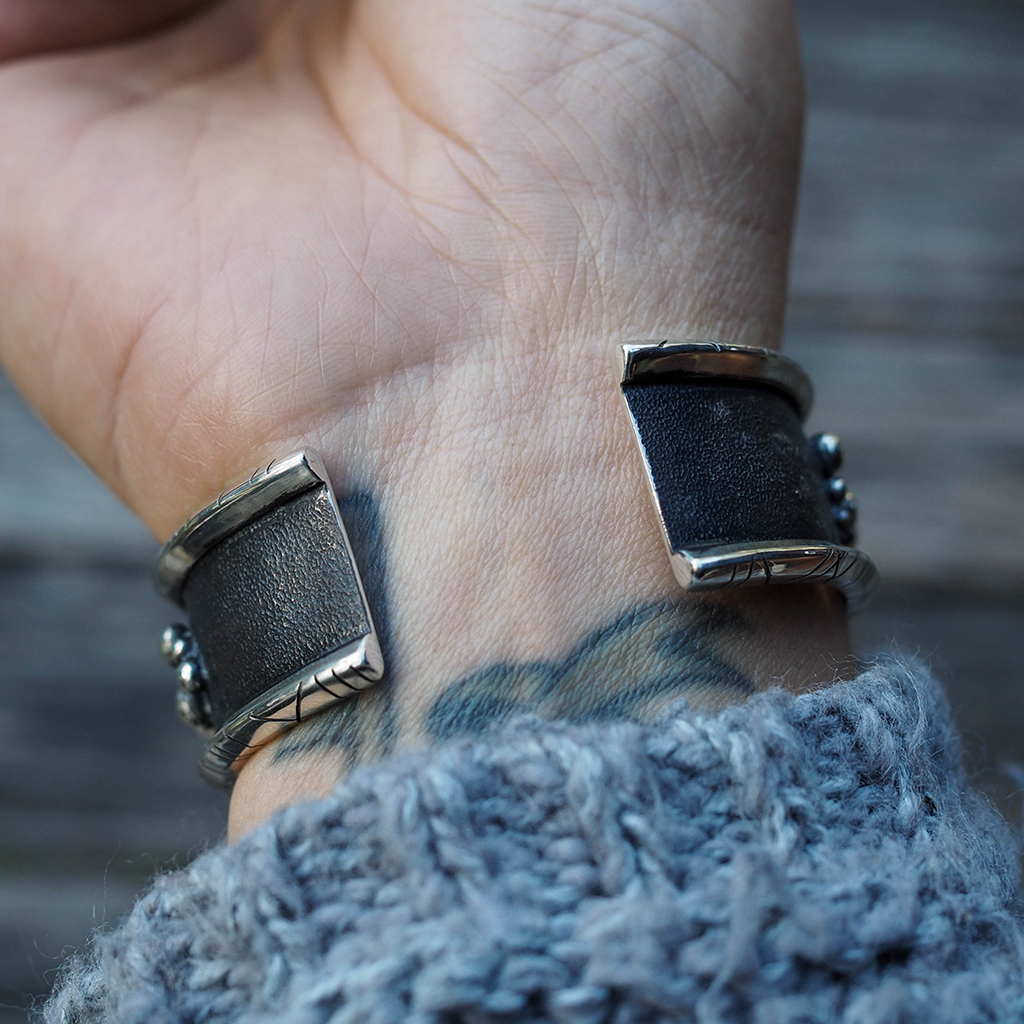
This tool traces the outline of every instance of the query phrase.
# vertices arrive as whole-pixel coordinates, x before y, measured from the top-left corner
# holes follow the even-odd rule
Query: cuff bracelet
[[[315,453],[306,450],[277,461],[194,516],[165,544],[157,563],[157,590],[188,612],[191,626],[168,626],[161,643],[163,657],[178,671],[178,713],[210,739],[199,768],[207,781],[229,788],[250,753],[296,723],[378,681],[385,670],[380,645],[342,518],[323,463]],[[621,385],[676,578],[685,590],[698,592],[766,584],[822,583],[841,589],[852,611],[866,600],[879,578],[872,560],[852,546],[856,505],[838,472],[842,451],[834,434],[805,438],[802,425],[812,402],[811,382],[795,362],[766,349],[698,342],[650,342],[621,346]]]

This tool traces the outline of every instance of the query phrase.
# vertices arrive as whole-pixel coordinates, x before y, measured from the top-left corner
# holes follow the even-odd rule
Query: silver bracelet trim
[[[625,384],[655,379],[661,376],[680,376],[740,380],[772,387],[787,395],[794,403],[802,420],[806,418],[813,403],[813,387],[807,373],[794,361],[770,349],[701,341],[676,342],[664,341],[645,341],[620,345],[621,368],[620,383]]]
[[[725,545],[689,551],[670,552],[670,564],[680,585],[689,592],[702,592],[770,584],[827,584],[840,590],[846,598],[849,612],[854,612],[869,598],[879,581],[878,571],[872,560],[860,550],[814,541],[788,541],[770,544],[745,544]]]
[[[190,518],[167,542],[159,555],[156,573],[156,588],[162,596],[180,605],[184,583],[190,569],[203,555],[247,523],[284,501],[322,484],[330,485],[326,469],[320,456],[313,450],[304,450],[270,463],[265,470],[259,470],[243,483],[228,491]]]
[[[309,666],[270,689],[242,709],[212,737],[199,763],[199,773],[210,783],[221,788],[230,788],[246,760],[257,749],[314,714],[372,685],[381,679],[384,669],[383,657],[376,635],[371,634]]]

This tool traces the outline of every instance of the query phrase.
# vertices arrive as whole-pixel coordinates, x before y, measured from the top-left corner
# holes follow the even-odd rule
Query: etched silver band
[[[381,678],[384,669],[383,658],[375,636],[368,636],[332,654],[272,687],[246,706],[214,733],[199,763],[199,773],[213,785],[227,789],[232,784],[245,759],[254,751],[305,719],[370,686]]]
[[[752,586],[785,583],[824,584],[837,588],[845,595],[851,612],[861,606],[877,585],[878,573],[873,561],[861,551],[832,544],[809,541],[784,544],[733,544],[688,551],[671,552],[670,559],[675,577],[685,589],[694,593]]]
[[[813,387],[805,371],[793,360],[769,349],[701,341],[676,342],[661,341],[657,342],[638,342],[621,345],[621,385],[678,377],[694,380],[719,378],[761,384],[779,389],[794,402],[801,420],[806,418],[813,403]]]

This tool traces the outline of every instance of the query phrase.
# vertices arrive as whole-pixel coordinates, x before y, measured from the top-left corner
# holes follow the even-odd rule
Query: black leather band
[[[233,713],[285,678],[370,633],[370,623],[349,552],[325,484],[285,502],[228,537],[196,562],[185,583],[182,599],[203,657],[210,684],[211,717],[214,728],[221,728]]]
[[[821,473],[809,458],[808,447],[795,406],[782,393],[755,383],[685,379],[624,384],[623,393],[643,444],[643,449],[661,509],[670,545],[675,551],[714,545],[787,539],[819,539],[838,544],[840,539]]]

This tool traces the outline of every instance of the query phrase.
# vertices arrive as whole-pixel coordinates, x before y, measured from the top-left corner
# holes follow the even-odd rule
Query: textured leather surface
[[[817,539],[838,543],[839,539],[822,479],[810,461],[805,437],[795,407],[777,391],[747,383],[690,380],[624,385],[623,391],[638,430],[657,492],[672,549],[683,550],[705,545],[759,541]]]
[[[212,712],[217,728],[234,712],[288,675],[370,632],[370,623],[360,595],[357,579],[325,487],[318,487],[276,508],[246,526],[213,549],[194,565],[185,584],[184,600],[209,675]]]

